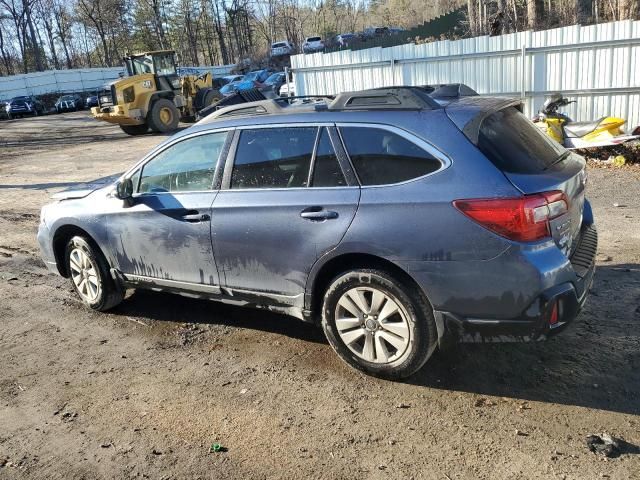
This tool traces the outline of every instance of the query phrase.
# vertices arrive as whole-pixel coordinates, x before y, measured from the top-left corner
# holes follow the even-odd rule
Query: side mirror
[[[116,197],[122,200],[126,200],[131,198],[133,194],[133,184],[131,178],[126,178],[121,180],[116,183]]]

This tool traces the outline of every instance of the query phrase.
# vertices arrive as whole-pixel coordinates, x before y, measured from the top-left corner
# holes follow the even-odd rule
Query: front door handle
[[[210,220],[210,216],[207,214],[203,214],[196,211],[189,211],[189,213],[185,214],[180,217],[183,221],[194,223],[202,222]]]
[[[338,212],[326,210],[322,207],[310,207],[301,211],[300,216],[305,219],[313,221],[319,221],[338,218],[339,216]]]

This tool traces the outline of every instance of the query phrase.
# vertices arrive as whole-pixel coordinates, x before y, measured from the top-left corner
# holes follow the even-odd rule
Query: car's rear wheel
[[[432,307],[418,288],[380,270],[359,269],[343,273],[333,280],[325,293],[322,312],[322,325],[330,345],[346,363],[369,374],[389,378],[403,378],[411,375],[423,366],[432,354],[437,344],[437,336]]]
[[[73,236],[66,245],[66,265],[73,288],[87,306],[95,310],[104,311],[114,307],[121,302],[124,296],[124,290],[110,277],[108,263],[101,252],[93,242],[81,236]]]

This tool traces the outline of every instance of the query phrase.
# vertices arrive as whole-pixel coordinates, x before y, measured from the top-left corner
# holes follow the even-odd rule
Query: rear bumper
[[[469,316],[462,316],[446,311],[436,311],[435,316],[442,337],[452,337],[462,342],[515,342],[541,340],[558,333],[568,326],[578,315],[586,301],[595,274],[595,258],[597,247],[597,232],[592,224],[583,227],[578,245],[570,258],[570,262],[576,277],[571,281],[552,286],[541,292],[523,313],[517,317],[508,319],[476,318]],[[557,316],[553,314],[555,308]]]

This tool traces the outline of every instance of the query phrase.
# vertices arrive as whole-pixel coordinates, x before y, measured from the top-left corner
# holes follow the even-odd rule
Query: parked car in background
[[[586,160],[542,134],[521,111],[520,99],[465,97],[441,106],[421,87],[401,87],[342,93],[331,99],[292,103],[275,99],[229,106],[212,113],[196,125],[168,139],[120,176],[55,194],[57,201],[42,208],[37,238],[47,268],[63,276],[88,308],[105,312],[123,301],[127,288],[162,290],[283,313],[320,326],[331,346],[344,362],[369,374],[391,378],[407,377],[421,368],[439,346],[454,340],[477,342],[542,340],[558,333],[576,318],[587,298],[595,270],[597,236],[591,207],[586,197]]]
[[[280,97],[292,97],[296,95],[295,84],[294,82],[287,82],[289,83],[285,83],[280,87],[279,94]]]
[[[264,85],[272,87],[273,91],[278,95],[282,86],[286,81],[286,76],[284,72],[276,72],[271,75],[264,81]]]
[[[56,112],[59,113],[74,111],[82,110],[84,107],[84,102],[81,96],[77,94],[72,94],[68,95],[63,95],[56,101],[55,106]]]
[[[239,81],[242,79],[243,75],[225,75],[227,76],[218,77],[213,79],[213,87],[218,89],[219,90],[226,85],[233,82]]]
[[[46,113],[43,103],[34,96],[18,96],[11,99],[5,107],[5,111],[10,119],[15,117],[34,116],[42,115]]]
[[[334,41],[335,45],[342,48],[343,47],[347,47],[347,46],[358,38],[355,34],[351,33],[344,33],[338,35],[334,37]]]
[[[97,107],[99,105],[98,100],[98,95],[96,94],[94,95],[89,95],[85,100],[85,108]]]
[[[220,93],[224,96],[229,96],[238,91],[247,90],[253,88],[258,88],[262,87],[264,83],[273,72],[271,69],[264,69],[250,72],[243,76],[240,80],[229,83],[220,89]]]
[[[363,30],[363,37],[366,39],[381,37],[389,35],[389,27],[370,27]]]
[[[292,43],[287,40],[283,41],[280,41],[272,43],[271,48],[271,57],[275,57],[294,54],[295,52],[295,48]]]
[[[323,51],[325,47],[323,40],[318,36],[313,36],[311,37],[307,37],[303,45],[303,53],[307,54],[310,53],[315,53]]]
[[[236,86],[243,81],[244,75],[235,75],[227,77],[228,81],[220,88],[220,92],[224,97],[232,95],[237,92]]]
[[[8,119],[9,117],[7,110],[7,108],[8,102],[2,101],[0,101],[0,119]]]

